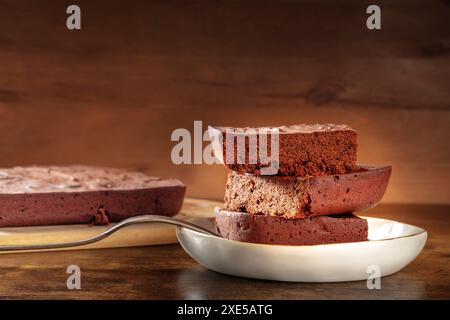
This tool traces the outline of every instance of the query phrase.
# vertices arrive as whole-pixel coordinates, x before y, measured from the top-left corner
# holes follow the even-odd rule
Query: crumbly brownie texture
[[[303,176],[316,176],[347,173],[354,170],[357,158],[357,132],[345,125],[325,124],[316,124],[314,125],[298,125],[277,127],[279,131],[279,167],[278,174],[282,175]],[[242,173],[260,174],[262,166],[259,156],[259,139],[257,135],[258,146],[257,151],[258,157],[256,165],[249,163],[249,142],[251,133],[241,133],[235,132],[230,135],[234,143],[234,163],[230,164],[224,163],[231,170]],[[216,157],[220,159],[226,159],[227,130],[230,129],[243,132],[253,128],[257,133],[260,128],[209,127],[209,135],[221,143],[214,150]],[[245,140],[245,150],[241,153],[244,164],[237,164],[237,136],[243,136]],[[270,151],[271,141],[269,134],[267,141],[267,150]]]
[[[228,239],[238,241],[265,244],[292,245],[312,245],[321,244],[366,241],[368,236],[368,225],[366,220],[349,213],[335,216],[324,216],[302,219],[287,219],[262,215],[255,215],[243,212],[232,212],[216,208],[216,228],[221,236]]]
[[[234,172],[229,172],[226,188],[224,210],[238,211],[271,216],[279,216],[289,219],[311,217],[315,216],[337,214],[363,210],[375,206],[381,199],[386,189],[391,172],[391,166],[361,166],[355,172],[346,174],[303,178],[284,176],[262,176],[246,174],[241,174]]]
[[[142,173],[115,169],[81,166],[55,167],[30,166],[32,167],[17,167],[6,169],[0,169],[0,227],[64,224],[85,224],[89,223],[106,224],[110,222],[116,222],[133,216],[152,213],[170,216],[176,215],[181,208],[186,188],[183,183],[175,179],[164,179],[148,176]]]

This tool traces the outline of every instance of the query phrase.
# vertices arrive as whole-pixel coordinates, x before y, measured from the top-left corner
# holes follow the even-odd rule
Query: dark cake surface
[[[244,212],[233,212],[216,208],[216,227],[221,236],[228,239],[238,241],[265,244],[294,245],[312,245],[321,244],[366,241],[368,236],[368,225],[366,220],[349,213],[335,216],[324,216],[302,219],[286,219],[278,217],[251,214]]]
[[[327,124],[315,124],[313,125],[297,125],[276,127],[278,131],[279,143],[278,172],[273,172],[281,175],[302,176],[315,176],[345,173],[354,170],[357,157],[357,132],[345,125]],[[229,169],[242,173],[261,174],[261,168],[269,166],[260,159],[259,133],[262,128],[251,128],[209,127],[210,136],[219,141],[218,145],[222,148],[214,148],[216,157],[220,158]],[[267,138],[267,147],[264,151],[267,155],[271,155],[271,134]],[[256,150],[248,147],[253,135],[258,142]],[[245,145],[243,149],[238,148],[238,137],[243,137]],[[234,149],[227,150],[227,139],[232,139]],[[226,163],[228,151],[232,154],[233,163]],[[255,151],[256,162],[250,160],[250,154]],[[237,160],[241,158],[241,163]]]
[[[129,171],[120,169],[76,165],[72,166],[36,166],[5,168],[0,169],[0,194],[29,193],[66,192],[78,192],[108,190],[127,190],[151,188],[169,186],[180,182],[175,179],[162,179],[158,177],[152,177],[140,172]]]
[[[150,177],[143,173],[117,169],[82,166],[68,166],[64,167],[50,166],[32,166],[0,169],[0,227],[63,224],[78,224],[95,223],[104,224],[123,220],[132,216],[147,214],[175,215],[181,208],[186,188],[184,184],[176,179],[163,179],[156,177]]]

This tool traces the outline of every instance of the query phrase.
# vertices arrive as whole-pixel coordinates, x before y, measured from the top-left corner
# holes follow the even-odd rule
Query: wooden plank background
[[[435,0],[379,1],[382,11],[382,31],[368,31],[365,27],[367,1],[359,1],[236,1],[77,1],[82,11],[82,31],[70,31],[65,28],[66,7],[73,2],[53,0],[27,1],[0,0],[0,166],[81,163],[139,169],[154,175],[178,177],[187,184],[189,196],[219,199],[223,196],[226,171],[222,166],[190,165],[171,165],[170,152],[174,144],[170,140],[170,133],[177,128],[193,129],[193,120],[203,120],[204,124],[237,125],[270,125],[323,122],[348,123],[360,132],[360,163],[393,164],[393,175],[384,201],[402,203],[450,203],[450,14],[449,2]]]

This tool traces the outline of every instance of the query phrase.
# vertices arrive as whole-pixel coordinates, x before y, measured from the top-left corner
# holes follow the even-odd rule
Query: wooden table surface
[[[43,299],[47,298],[94,299],[337,299],[450,299],[450,242],[448,217],[450,206],[424,205],[399,205],[387,204],[368,211],[364,215],[395,219],[423,227],[429,231],[429,238],[424,250],[416,260],[397,274],[382,278],[381,283],[381,290],[368,290],[365,281],[315,284],[301,283],[286,283],[245,279],[223,275],[205,269],[193,260],[177,245],[169,245],[135,248],[36,253],[6,254],[0,255],[0,298],[30,298]],[[68,290],[66,286],[67,274],[67,266],[72,264],[80,265],[81,271],[81,290]]]

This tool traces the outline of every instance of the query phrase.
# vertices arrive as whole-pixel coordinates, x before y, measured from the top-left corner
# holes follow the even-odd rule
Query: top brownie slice
[[[263,131],[265,128],[253,128],[209,127],[209,133],[212,140],[215,156],[221,160],[228,168],[239,173],[264,174],[277,174],[295,176],[315,176],[341,174],[353,171],[356,167],[357,153],[357,132],[346,125],[328,124],[315,124],[309,125],[303,124],[301,125],[283,126],[271,128],[274,131]],[[278,159],[274,156],[271,160],[278,160],[274,171],[266,169],[274,164],[268,161],[271,157],[272,142],[275,136],[278,136]],[[261,158],[261,154],[268,155],[267,159]],[[264,140],[260,136],[267,132]],[[256,141],[256,148],[250,144]],[[263,144],[266,139],[267,143]]]

